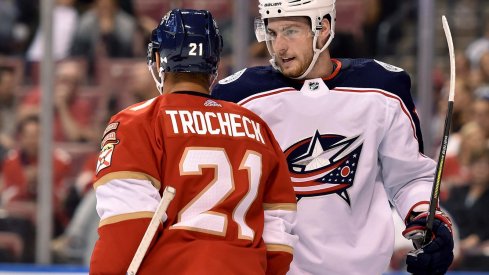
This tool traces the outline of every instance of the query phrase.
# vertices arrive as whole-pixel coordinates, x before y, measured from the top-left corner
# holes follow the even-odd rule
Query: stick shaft
[[[427,220],[427,229],[424,242],[426,244],[431,241],[432,232],[434,219],[439,200],[441,181],[444,166],[450,131],[452,118],[455,90],[455,58],[453,41],[448,23],[445,16],[442,16],[443,27],[448,45],[450,62],[450,80],[448,104],[448,109],[445,120],[442,143],[440,149],[436,171],[430,199],[429,214]]]
[[[126,274],[135,275],[140,266],[150,244],[161,222],[161,219],[166,212],[168,206],[173,199],[176,191],[173,187],[167,186],[164,191],[160,202],[140,243],[130,264]]]
[[[444,130],[442,143],[439,156],[435,174],[435,178],[432,190],[429,211],[429,215],[427,223],[427,227],[431,232],[433,225],[434,217],[438,204],[440,192],[441,181],[445,160],[448,143],[449,136],[451,125],[451,120],[453,109],[453,101],[448,101],[448,111],[445,120]]]

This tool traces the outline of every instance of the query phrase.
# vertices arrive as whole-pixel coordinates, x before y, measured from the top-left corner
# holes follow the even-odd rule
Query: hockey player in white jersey
[[[405,219],[406,229],[403,236],[414,241],[416,248],[420,248],[419,239],[423,235],[436,163],[424,155],[419,121],[410,92],[410,76],[400,68],[371,59],[331,59],[328,47],[334,36],[335,18],[335,0],[259,0],[260,19],[255,20],[257,39],[265,42],[272,57],[270,66],[248,68],[220,81],[213,91],[215,97],[237,102],[261,116],[270,126],[287,158],[290,173],[298,200],[297,221],[292,229],[299,237],[289,275],[317,274],[366,275],[381,274],[386,269],[393,251],[394,230],[389,201]],[[407,257],[408,271],[417,274],[445,274],[453,259],[453,240],[450,220],[439,210],[436,216],[432,241]]]

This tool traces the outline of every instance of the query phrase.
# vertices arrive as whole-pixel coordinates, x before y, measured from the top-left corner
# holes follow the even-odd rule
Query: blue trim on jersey
[[[420,153],[424,151],[420,122],[415,110],[415,106],[411,94],[411,81],[409,75],[404,71],[397,72],[388,70],[372,59],[338,59],[341,63],[341,69],[337,75],[331,79],[324,81],[330,90],[339,87],[368,88],[381,89],[399,96],[409,111],[415,125],[419,146]],[[286,87],[292,87],[300,91],[303,81],[295,80],[285,77],[271,66],[259,66],[246,69],[243,74],[233,81],[224,84],[222,81],[213,88],[212,94],[215,98],[234,102],[236,103],[246,98],[255,94]]]

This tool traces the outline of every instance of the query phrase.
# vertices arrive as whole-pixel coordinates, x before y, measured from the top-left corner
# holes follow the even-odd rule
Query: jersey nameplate
[[[247,137],[262,143],[265,144],[264,138],[261,133],[261,125],[257,122],[239,114],[215,112],[206,112],[182,110],[168,110],[164,112],[171,118],[173,134],[180,134],[217,135],[223,135],[235,137]]]

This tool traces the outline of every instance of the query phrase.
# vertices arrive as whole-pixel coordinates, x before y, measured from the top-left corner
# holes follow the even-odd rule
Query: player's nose
[[[281,55],[285,53],[287,51],[288,47],[288,41],[280,35],[279,34],[273,42],[273,48],[275,52]]]

